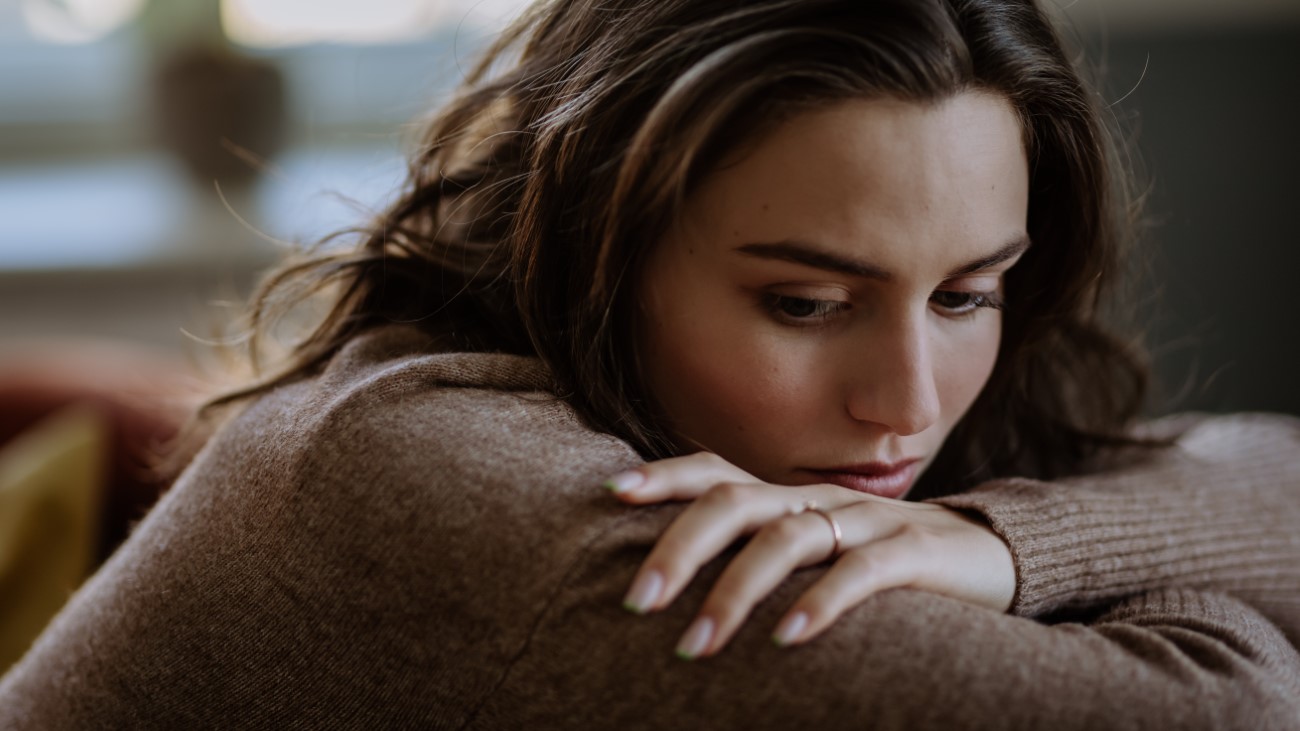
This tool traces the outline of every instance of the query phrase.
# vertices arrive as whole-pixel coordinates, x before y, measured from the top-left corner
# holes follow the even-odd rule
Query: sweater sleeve
[[[1158,591],[1130,598],[1086,623],[1047,625],[922,592],[895,589],[859,605],[821,637],[802,647],[778,649],[767,638],[780,613],[821,571],[801,571],[759,607],[727,649],[716,657],[688,664],[671,650],[724,564],[714,561],[670,609],[645,617],[623,611],[619,597],[674,510],[620,508],[575,555],[527,541],[518,549],[504,544],[517,522],[497,529],[483,517],[461,512],[453,517],[500,545],[456,546],[421,522],[309,511],[297,537],[257,535],[286,506],[223,501],[219,495],[195,494],[193,482],[170,496],[0,685],[0,727],[9,731],[271,728],[296,729],[648,729],[846,730],[1053,729],[1293,730],[1300,715],[1300,657],[1273,626],[1235,598],[1185,589]],[[410,506],[397,494],[392,513]]]
[[[1000,480],[933,502],[981,514],[1010,547],[1017,571],[1017,591],[1011,612],[1025,617],[1080,611],[1153,590],[1186,587],[1227,593],[1242,599],[1280,627],[1293,643],[1300,644],[1300,512],[1300,419],[1266,414],[1243,414],[1199,419],[1180,434],[1175,445],[1122,468],[1053,483],[1024,479]]]
[[[18,665],[0,680],[0,728],[11,730],[214,728],[659,729],[699,728],[936,729],[1288,729],[1300,715],[1300,658],[1277,629],[1236,598],[1187,588],[1141,592],[1077,623],[1049,625],[910,590],[888,591],[855,608],[818,640],[797,648],[778,649],[767,638],[780,615],[823,569],[801,570],[759,606],[724,653],[694,664],[678,660],[671,650],[729,558],[711,562],[670,609],[646,617],[623,611],[620,600],[640,563],[682,506],[625,507],[596,486],[602,478],[637,462],[626,445],[587,429],[553,397],[488,389],[424,387],[439,372],[434,363],[364,370],[350,391],[329,380],[292,386],[267,397],[224,428],[109,562],[79,591]],[[494,359],[478,370],[483,379],[506,367]]]
[[[1152,729],[1294,729],[1300,720],[1300,657],[1277,629],[1244,604],[1227,596],[1184,589],[1154,591],[1129,598],[1085,622],[1050,625],[983,609],[941,596],[905,589],[883,592],[855,608],[815,641],[789,649],[776,648],[768,637],[783,611],[821,572],[802,570],[757,608],[730,645],[716,656],[688,663],[673,656],[674,641],[690,622],[725,561],[713,562],[664,613],[632,617],[618,606],[619,598],[660,524],[625,527],[591,546],[536,621],[528,643],[474,717],[475,728],[675,729],[679,728],[816,729]]]

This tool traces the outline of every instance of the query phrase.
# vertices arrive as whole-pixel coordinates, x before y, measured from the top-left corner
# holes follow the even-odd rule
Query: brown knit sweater
[[[942,502],[982,513],[1011,545],[1020,579],[1013,613],[1000,614],[915,590],[893,590],[866,601],[808,645],[780,650],[768,638],[780,614],[823,568],[800,571],[759,608],[720,656],[689,664],[674,657],[673,646],[724,563],[715,561],[668,612],[641,617],[624,612],[619,603],[640,561],[681,505],[628,508],[597,487],[602,479],[640,461],[624,443],[583,427],[570,409],[546,391],[547,375],[535,360],[505,355],[433,354],[413,330],[391,328],[357,339],[317,378],[275,390],[224,426],[129,540],[79,592],[23,660],[0,683],[0,729],[408,728],[485,729],[1300,729],[1300,570],[1300,427],[1294,419],[1264,415],[1185,420],[1179,447],[1110,473],[1056,484],[1003,480]]]

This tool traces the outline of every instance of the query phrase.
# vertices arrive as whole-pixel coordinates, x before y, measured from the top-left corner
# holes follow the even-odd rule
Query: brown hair
[[[557,392],[595,428],[624,438],[650,459],[673,451],[643,384],[633,345],[636,272],[694,185],[721,157],[800,109],[853,97],[885,96],[930,103],[970,88],[992,91],[1009,99],[1021,118],[1030,167],[1028,231],[1034,245],[1007,277],[1003,343],[994,372],[982,395],[952,434],[924,483],[954,489],[985,477],[1008,474],[1049,477],[1072,471],[1100,446],[1126,442],[1122,431],[1141,406],[1147,373],[1134,348],[1113,337],[1100,321],[1103,296],[1118,273],[1122,245],[1133,230],[1128,194],[1095,96],[1068,59],[1046,15],[1030,0],[547,0],[532,7],[502,35],[427,129],[401,198],[344,250],[325,248],[270,275],[253,301],[252,327],[262,333],[278,311],[314,292],[330,292],[329,312],[293,349],[287,365],[253,385],[213,402],[229,403],[318,370],[345,342],[368,328],[397,321],[415,323],[455,349],[537,355],[551,368]]]

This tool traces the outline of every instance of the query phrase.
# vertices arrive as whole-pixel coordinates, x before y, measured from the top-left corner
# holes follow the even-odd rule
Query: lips
[[[808,469],[807,471],[818,476],[819,480],[865,493],[893,499],[900,499],[905,495],[915,480],[921,461],[918,457],[891,463],[877,462],[839,466],[822,469]]]

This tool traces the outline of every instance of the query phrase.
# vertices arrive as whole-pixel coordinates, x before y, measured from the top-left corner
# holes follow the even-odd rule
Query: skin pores
[[[708,449],[766,482],[791,485],[831,482],[888,497],[902,497],[988,381],[1000,343],[1002,277],[1027,246],[1028,171],[1019,122],[1011,105],[995,94],[971,91],[925,105],[887,98],[844,101],[795,116],[704,179],[687,201],[683,215],[650,254],[641,278],[637,343],[648,386],[681,448]]]

